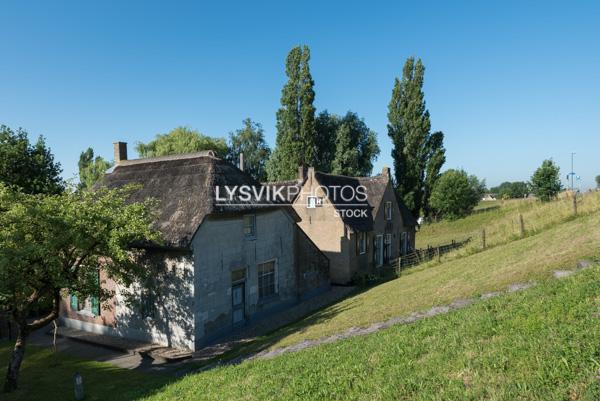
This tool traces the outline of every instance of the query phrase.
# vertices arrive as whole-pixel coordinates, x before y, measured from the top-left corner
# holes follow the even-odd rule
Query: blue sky
[[[284,79],[284,59],[289,49],[298,44],[310,45],[317,109],[340,114],[350,110],[357,112],[377,134],[382,151],[373,172],[392,164],[386,126],[387,108],[394,80],[408,56],[421,57],[426,67],[425,92],[433,129],[445,131],[447,152],[446,168],[463,168],[494,185],[506,180],[527,180],[543,159],[551,157],[560,165],[563,177],[570,169],[570,152],[576,152],[576,172],[582,177],[581,186],[588,189],[600,170],[600,6],[591,2],[406,2],[253,2],[201,4],[197,2],[32,2],[2,1],[0,7],[3,34],[0,40],[0,123],[27,129],[33,136],[44,135],[69,179],[74,176],[79,153],[90,145],[99,154],[112,160],[112,141],[123,140],[132,145],[183,124],[212,136],[224,136],[239,127],[246,116],[263,124],[269,145],[275,145],[275,116]]]

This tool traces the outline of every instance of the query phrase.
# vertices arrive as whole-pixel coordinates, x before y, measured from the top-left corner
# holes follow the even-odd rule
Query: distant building
[[[496,194],[491,193],[487,193],[483,195],[481,200],[484,201],[493,201],[497,200],[496,195]]]
[[[414,250],[416,221],[404,204],[398,200],[391,181],[389,168],[384,168],[381,174],[373,177],[352,177],[322,173],[310,168],[300,168],[298,178],[291,181],[265,184],[285,189],[288,196],[287,202],[291,203],[300,218],[298,224],[302,229],[330,260],[330,272],[332,283],[349,284],[356,276],[372,273],[381,266],[391,263],[401,255]],[[365,190],[367,199],[362,200],[348,196],[353,192],[359,192]],[[346,199],[337,192],[347,187]]]

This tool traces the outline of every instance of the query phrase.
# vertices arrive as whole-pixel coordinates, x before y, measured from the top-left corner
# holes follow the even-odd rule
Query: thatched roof
[[[305,180],[295,179],[297,180],[292,180],[272,182],[266,182],[262,183],[262,185],[276,189],[280,189],[284,199],[281,203],[288,204],[292,204],[300,192]]]
[[[357,231],[371,231],[373,228],[373,223],[376,210],[383,194],[381,187],[383,183],[383,191],[387,182],[384,183],[376,177],[352,177],[322,173],[317,171],[315,175],[316,180],[323,186],[327,188],[329,195],[329,200],[333,203],[335,208],[339,210],[346,209],[357,210],[365,213],[366,217],[360,217],[349,216],[345,214],[340,215],[345,224]],[[339,193],[341,187],[351,187],[356,191],[359,186],[364,186],[367,191],[367,200],[360,202],[355,199],[344,199]],[[334,197],[335,193],[339,194]]]
[[[253,195],[249,201],[243,201],[236,197],[231,200],[223,201],[217,200],[215,188],[219,187],[219,198],[225,197],[224,185],[230,187],[244,185],[260,188],[260,185],[247,174],[226,161],[216,158],[212,152],[200,152],[191,154],[132,160],[122,161],[110,173],[105,175],[102,184],[110,188],[119,187],[128,184],[140,184],[141,188],[133,194],[132,201],[139,201],[149,198],[156,198],[159,203],[159,217],[155,227],[163,234],[166,247],[183,248],[188,247],[193,236],[207,214],[223,213],[236,213],[270,207],[263,201],[258,201]]]
[[[382,203],[382,199],[389,183],[389,169],[385,168],[382,174],[370,177],[354,177],[330,174],[317,171],[314,172],[315,178],[322,186],[327,187],[330,200],[338,210],[344,209],[361,210],[365,210],[366,217],[350,217],[342,214],[342,218],[345,224],[358,231],[372,231],[374,219],[377,214]],[[263,183],[263,185],[274,188],[280,188],[286,199],[285,203],[293,203],[296,197],[301,193],[301,188],[306,180],[306,176],[302,174],[303,178],[288,181],[270,182]],[[342,186],[349,186],[356,190],[360,186],[366,187],[367,200],[363,202],[358,202],[355,200],[345,200],[339,196],[334,199],[332,194]],[[417,222],[408,209],[399,198],[397,201],[404,224],[405,226],[416,226]]]
[[[374,219],[378,212],[382,204],[382,200],[389,183],[389,175],[383,174],[370,177],[352,177],[315,172],[315,177],[321,185],[328,187],[329,193],[333,193],[334,187],[350,186],[355,189],[359,186],[366,188],[367,196],[367,200],[363,202],[357,202],[356,200],[346,201],[339,196],[335,199],[329,198],[338,210],[346,208],[357,210],[365,210],[366,217],[358,217],[343,215],[342,213],[342,218],[345,224],[358,231],[372,231]],[[403,221],[406,226],[415,226],[416,222],[414,218],[401,200],[397,199]]]

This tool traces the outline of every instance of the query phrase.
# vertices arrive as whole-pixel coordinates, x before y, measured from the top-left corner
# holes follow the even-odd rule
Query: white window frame
[[[388,220],[392,220],[392,202],[390,201],[386,201],[384,205],[384,209],[385,219]]]
[[[276,258],[275,259],[271,259],[258,263],[256,268],[257,274],[257,285],[258,297],[259,301],[267,300],[272,297],[277,295],[279,290],[278,285],[278,262]],[[273,262],[274,270],[274,290],[273,294],[261,297],[260,294],[260,278],[261,278],[259,270],[259,266]]]
[[[243,232],[245,237],[250,238],[255,238],[256,236],[256,214],[245,214],[243,217]],[[247,218],[251,218],[252,224],[249,226],[246,225],[246,220]],[[250,228],[250,232],[246,232],[248,227]]]
[[[306,208],[313,209],[317,207],[321,207],[323,203],[323,198],[318,196],[307,196],[307,199]]]

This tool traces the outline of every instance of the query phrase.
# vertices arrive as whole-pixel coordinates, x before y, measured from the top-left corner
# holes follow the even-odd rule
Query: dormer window
[[[323,199],[322,197],[312,196],[308,196],[307,199],[307,208],[312,208],[321,207],[323,203]]]

